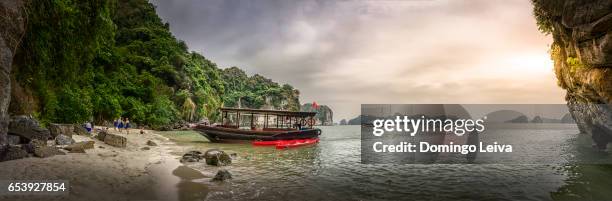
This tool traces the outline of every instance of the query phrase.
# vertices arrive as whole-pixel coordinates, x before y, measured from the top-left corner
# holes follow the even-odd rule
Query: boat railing
[[[301,130],[306,127],[312,129],[316,122],[314,118],[316,112],[283,111],[277,110],[250,109],[230,108],[220,108],[221,114],[221,120],[220,124],[225,128],[240,129],[246,123],[251,130],[262,130],[261,127],[266,131],[284,131]],[[241,117],[246,117],[249,119],[245,120]],[[259,120],[262,116],[264,121]]]

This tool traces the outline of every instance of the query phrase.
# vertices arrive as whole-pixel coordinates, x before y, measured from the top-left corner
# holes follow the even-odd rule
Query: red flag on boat
[[[317,101],[313,101],[312,106],[314,109],[319,109],[319,105],[315,102]]]

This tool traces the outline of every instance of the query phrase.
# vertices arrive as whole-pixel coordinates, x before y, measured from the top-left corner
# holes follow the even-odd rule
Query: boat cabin
[[[221,127],[237,129],[241,128],[253,130],[272,131],[298,130],[307,129],[312,129],[315,124],[315,118],[316,112],[280,111],[282,110],[251,109],[233,108],[220,108],[221,116],[221,125],[216,125]]]

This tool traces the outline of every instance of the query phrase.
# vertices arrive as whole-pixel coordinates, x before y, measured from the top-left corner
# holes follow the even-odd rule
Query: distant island
[[[575,122],[572,116],[568,113],[564,115],[561,119],[557,119],[537,116],[530,120],[526,115],[520,112],[512,110],[500,110],[498,111],[492,112],[486,115],[487,117],[487,122],[492,123],[555,123],[574,124]],[[363,115],[360,115],[350,120],[343,119],[339,121],[338,125],[361,125],[362,121],[365,122],[371,122],[375,117]]]
[[[528,119],[526,115],[520,112],[512,110],[498,110],[500,111],[495,111],[490,113],[484,116],[487,116],[487,122],[501,123],[505,122],[518,123],[524,123],[528,122]]]
[[[314,105],[313,107],[313,103],[307,103],[302,105],[300,110],[302,111],[313,112],[317,112],[316,117],[315,115],[317,125],[330,126],[334,125],[333,116],[333,112],[331,108],[329,106],[325,105]]]
[[[378,117],[368,116],[370,115],[360,115],[350,120],[342,119],[339,123],[339,125],[361,125],[363,121],[364,122],[366,123],[371,122]]]

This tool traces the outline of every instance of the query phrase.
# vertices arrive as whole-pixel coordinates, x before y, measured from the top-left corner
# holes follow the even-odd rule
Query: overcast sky
[[[281,83],[288,83],[301,90],[301,103],[313,102],[328,105],[334,110],[334,120],[356,117],[360,112],[360,104],[365,103],[564,103],[564,92],[557,86],[548,50],[553,39],[538,32],[529,0],[303,0],[297,1],[275,0],[153,0],[162,19],[170,23],[171,31],[180,39],[186,41],[191,50],[200,52],[222,68],[237,66],[243,69],[250,75],[257,73]]]

